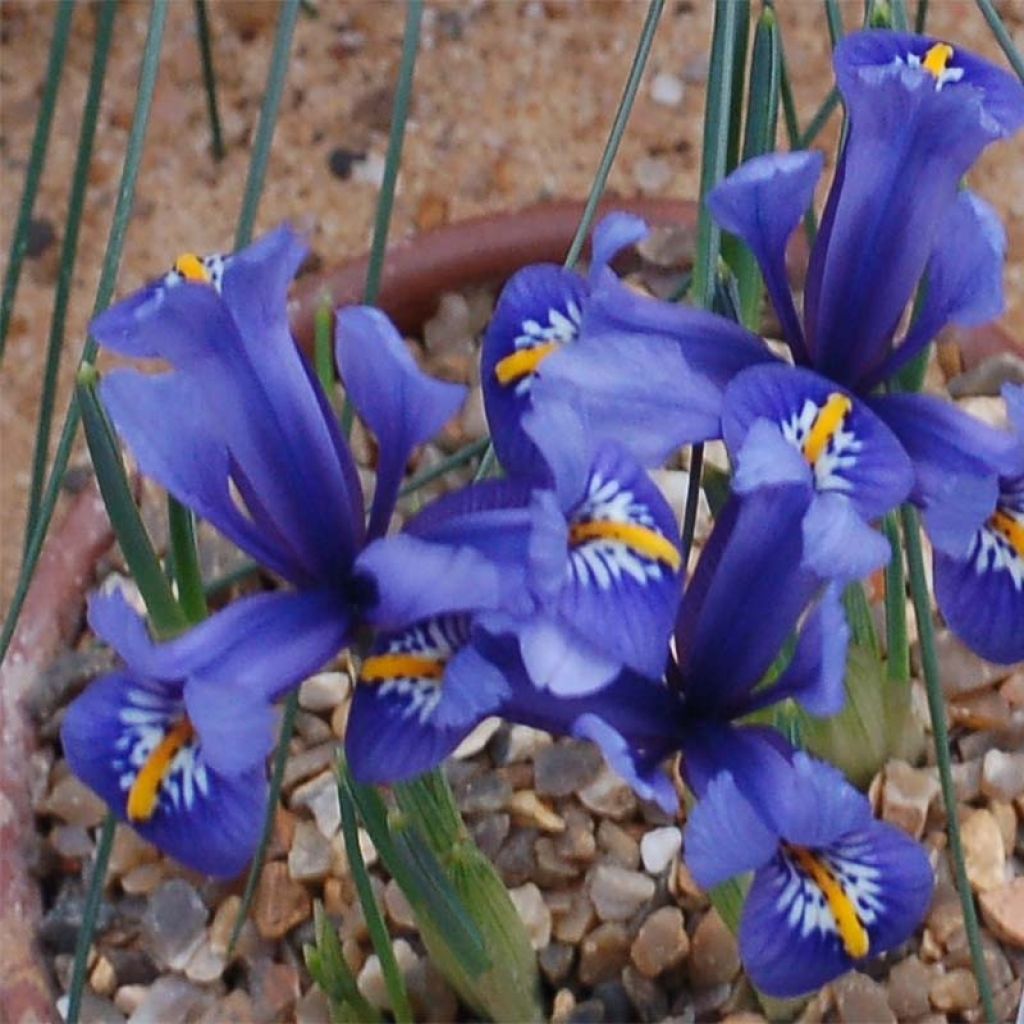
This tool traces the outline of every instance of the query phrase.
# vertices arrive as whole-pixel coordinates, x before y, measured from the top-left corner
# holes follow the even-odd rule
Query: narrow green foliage
[[[70,190],[47,346],[27,507],[26,528],[26,550],[39,515],[47,465],[60,362],[64,341],[67,311],[71,294],[81,223],[84,210],[89,171],[117,8],[116,0],[104,0],[100,9],[88,86],[81,119],[78,143]]]
[[[905,0],[890,0],[890,5],[892,26],[896,31],[905,32],[909,31],[909,19]]]
[[[918,0],[918,2],[915,19],[915,32],[922,35],[926,30],[926,26],[929,0]]]
[[[496,454],[492,444],[485,450],[473,479],[474,484],[488,478],[496,473],[498,469],[498,464]]]
[[[594,177],[581,220],[565,260],[565,267],[572,268],[580,257],[630,116],[635,98],[641,82],[656,31],[664,6],[664,0],[651,0],[625,85],[599,165]]]
[[[843,708],[837,715],[826,718],[816,718],[794,705],[791,710],[798,724],[803,744],[807,749],[839,767],[856,786],[866,787],[877,772],[893,757],[914,761],[922,753],[923,735],[912,713],[909,683],[886,679],[884,667],[878,653],[854,641],[849,648],[846,674],[844,682],[846,697]]]
[[[74,6],[73,0],[58,0],[45,79],[24,179],[24,185],[12,239],[0,302],[0,360],[2,360],[21,271],[27,248],[32,215],[46,157],[56,100],[66,55]]]
[[[118,270],[128,223],[130,219],[137,179],[159,65],[160,51],[167,11],[167,0],[155,0],[151,8],[147,35],[142,58],[135,110],[126,148],[126,153],[107,245],[102,264],[93,313],[98,314],[109,304]],[[0,660],[4,656],[9,646],[35,571],[58,499],[63,475],[69,460],[81,418],[77,398],[73,397],[55,452],[52,469],[40,502],[38,515],[30,532],[22,565],[0,639]],[[97,344],[91,336],[86,339],[81,361],[83,365],[94,361]]]
[[[298,691],[294,690],[287,698],[284,704],[279,737],[272,766],[266,815],[264,819],[260,840],[247,877],[238,914],[233,927],[228,946],[229,960],[251,908],[262,872],[271,838],[283,780],[284,771],[295,726],[295,719],[298,708]]]
[[[168,507],[170,562],[177,587],[178,600],[189,623],[194,625],[206,618],[208,611],[196,544],[195,521],[193,514],[172,497],[168,496]]]
[[[378,297],[399,169],[411,97],[415,66],[418,52],[423,9],[422,0],[407,0],[405,29],[398,81],[395,94],[385,166],[375,217],[374,230],[364,295],[364,304],[375,305]]]
[[[154,629],[159,636],[166,637],[180,632],[187,624],[185,615],[175,599],[142,522],[131,487],[125,474],[120,451],[112,429],[96,394],[97,373],[88,365],[80,371],[78,385],[78,401],[83,417],[86,438],[97,480],[109,517],[127,564],[145,602]]]
[[[304,944],[303,957],[312,978],[325,994],[329,1002],[332,1022],[336,1024],[359,1021],[374,1024],[382,1019],[377,1010],[365,1000],[358,988],[356,979],[344,958],[336,929],[327,916],[321,903],[318,899],[314,904],[314,944]]]
[[[459,468],[487,451],[491,442],[488,436],[466,444],[434,466],[424,470],[410,479],[400,492],[400,498],[412,494],[455,469]]]
[[[333,395],[336,382],[333,348],[333,325],[334,317],[330,295],[325,295],[321,300],[316,310],[314,325],[314,363],[318,379],[328,397]]]
[[[730,3],[739,7],[735,21],[735,32],[732,48],[733,57],[732,68],[733,79],[731,87],[732,101],[730,111],[729,136],[726,163],[726,173],[730,172],[739,165],[744,109],[742,98],[745,91],[747,54],[751,9],[750,0],[729,0]]]
[[[905,504],[900,511],[909,572],[910,586],[918,632],[920,652],[942,794],[947,817],[949,847],[969,945],[974,974],[977,981],[986,1020],[996,1021],[991,985],[980,936],[978,919],[966,870],[958,813],[956,790],[952,776],[945,704],[935,646],[930,596],[926,576],[917,511]]]
[[[826,19],[830,38],[830,42],[833,49],[843,37],[845,33],[843,22],[838,0],[825,0]]]
[[[742,156],[744,161],[775,150],[779,106],[781,65],[779,57],[778,26],[774,11],[769,8],[764,10],[757,23],[752,52],[746,123]],[[729,262],[736,276],[741,323],[756,332],[760,323],[761,301],[763,286],[761,275],[753,254],[740,240],[730,237],[732,252]]]
[[[241,209],[234,240],[236,250],[248,245],[252,238],[257,210],[262,192],[287,72],[291,45],[299,7],[299,0],[283,0],[278,19],[272,56],[252,154],[250,160]]]
[[[819,108],[812,117],[807,129],[800,138],[798,148],[805,149],[810,147],[824,128],[832,114],[841,103],[841,96],[837,88],[833,86]]]
[[[197,34],[200,50],[204,87],[211,133],[211,152],[216,161],[221,160],[225,154],[217,97],[216,76],[213,60],[212,46],[206,0],[194,0]]]
[[[699,443],[693,445],[691,449],[688,479],[681,533],[681,563],[685,574],[692,548],[695,533],[701,487],[704,452],[704,445]]]
[[[856,582],[849,585],[843,592],[843,603],[847,621],[850,627],[853,642],[871,651],[876,657],[880,657],[881,651],[872,615],[862,583]]]
[[[87,888],[81,926],[77,935],[67,1011],[65,1017],[67,1024],[78,1024],[82,997],[87,976],[88,956],[102,899],[108,865],[117,823],[112,813],[108,812],[101,827],[92,871]]]
[[[405,987],[404,980],[397,964],[389,935],[373,890],[359,844],[356,808],[352,795],[348,789],[343,774],[338,772],[338,796],[341,815],[341,825],[350,872],[354,882],[374,949],[379,959],[392,1010],[398,1024],[412,1021],[412,1013]]]
[[[728,171],[733,106],[740,100],[733,92],[736,76],[736,61],[743,58],[737,53],[742,26],[746,25],[745,15],[749,15],[749,6],[744,3],[716,3],[704,124],[704,136],[699,197],[698,235],[692,294],[696,304],[709,309],[712,302],[721,243],[721,230],[714,221],[705,204],[706,196]]]
[[[884,530],[891,547],[891,557],[885,571],[885,604],[887,647],[887,679],[898,682],[907,682],[910,677],[909,643],[906,614],[906,591],[903,553],[900,537],[898,521],[895,513],[889,513],[884,520]]]

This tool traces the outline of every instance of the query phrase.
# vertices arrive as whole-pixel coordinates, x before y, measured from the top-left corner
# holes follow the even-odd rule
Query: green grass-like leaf
[[[664,0],[651,0],[630,68],[626,83],[596,172],[593,180],[579,225],[566,257],[565,266],[571,269],[578,261],[602,196],[620,144],[629,120],[664,5]]]
[[[892,682],[908,682],[910,678],[910,661],[906,611],[906,586],[903,553],[900,537],[898,520],[895,513],[890,513],[883,519],[883,527],[891,548],[891,558],[885,569],[885,598],[887,677]]]
[[[197,35],[200,51],[205,95],[211,134],[211,151],[216,162],[224,158],[225,152],[218,106],[216,77],[213,59],[212,45],[206,0],[194,0]]]
[[[947,817],[947,829],[957,888],[961,904],[975,978],[977,982],[986,1020],[996,1021],[991,984],[980,937],[978,919],[966,870],[958,812],[956,791],[952,775],[945,703],[941,686],[939,666],[936,654],[930,597],[925,570],[917,510],[905,504],[900,512],[909,573],[910,586],[918,632],[920,652],[942,794]]]
[[[20,275],[27,249],[29,229],[47,152],[55,105],[67,50],[74,4],[73,0],[58,0],[47,68],[24,180],[24,186],[12,239],[0,302],[0,362],[3,357]]]
[[[72,176],[46,353],[27,506],[25,543],[27,548],[39,514],[46,473],[59,371],[82,219],[84,211],[89,172],[117,9],[116,0],[103,0],[99,14],[90,73],[81,119],[78,143]]]
[[[379,1013],[359,992],[356,980],[344,958],[336,930],[328,918],[321,903],[318,899],[314,904],[314,945],[304,944],[303,954],[306,965],[313,979],[325,994],[330,1004],[332,1021],[362,1021],[374,1024],[382,1019]]]
[[[1007,59],[1017,76],[1024,82],[1024,60],[994,6],[991,0],[976,0],[977,5]]]
[[[202,621],[208,614],[205,587],[202,578],[196,543],[195,520],[193,513],[169,495],[167,499],[170,549],[169,561],[177,587],[178,600],[188,622],[194,624]]]
[[[86,980],[89,953],[101,903],[110,855],[117,824],[112,813],[108,812],[102,824],[92,872],[88,883],[81,927],[76,938],[74,957],[66,1018],[67,1024],[78,1024],[82,997]]]

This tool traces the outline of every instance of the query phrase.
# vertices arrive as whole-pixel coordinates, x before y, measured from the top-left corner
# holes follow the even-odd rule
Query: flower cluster
[[[708,197],[712,214],[755,253],[792,359],[779,359],[761,339],[727,318],[635,294],[609,268],[616,254],[648,232],[635,216],[611,215],[595,228],[588,276],[548,264],[524,268],[505,287],[484,341],[481,373],[489,425],[505,475],[441,497],[387,536],[407,458],[458,410],[464,390],[423,374],[386,316],[363,306],[338,311],[335,355],[348,398],[379,446],[376,486],[367,516],[356,467],[324,391],[295,348],[287,323],[286,293],[305,246],[285,227],[229,258],[181,257],[172,272],[97,318],[92,331],[103,346],[126,356],[164,359],[168,373],[112,372],[101,384],[106,409],[144,471],[288,586],[239,600],[175,640],[158,644],[119,594],[94,597],[89,622],[123,657],[125,668],[94,683],[68,710],[62,736],[70,766],[138,831],[187,864],[214,875],[235,875],[251,856],[265,811],[275,702],[348,646],[359,658],[345,747],[353,773],[364,782],[396,782],[434,767],[487,714],[594,740],[641,795],[675,812],[678,797],[662,766],[681,752],[681,775],[697,800],[687,822],[686,860],[703,886],[753,871],[741,926],[741,952],[753,981],[771,995],[800,994],[908,938],[927,910],[933,875],[924,851],[899,831],[874,819],[867,801],[833,768],[810,757],[750,714],[789,699],[822,716],[842,708],[848,635],[840,591],[887,562],[891,549],[872,524],[907,499],[922,508],[934,551],[937,600],[950,627],[984,657],[1007,662],[1024,658],[1024,390],[1006,391],[1016,435],[983,426],[944,401],[883,386],[948,323],[977,324],[999,314],[1003,235],[992,210],[958,184],[984,147],[1024,124],[1024,90],[1004,72],[936,40],[875,30],[848,37],[836,49],[836,70],[849,129],[813,249],[801,318],[786,278],[785,245],[810,202],[823,166],[818,153],[771,155],[745,163]],[[732,492],[687,584],[677,520],[647,472],[684,444],[723,439],[733,465]],[[916,292],[916,313],[895,341]]]

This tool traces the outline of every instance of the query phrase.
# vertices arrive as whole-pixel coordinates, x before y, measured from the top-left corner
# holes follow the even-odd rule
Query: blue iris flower
[[[378,311],[357,306],[338,313],[336,352],[349,397],[379,443],[377,483],[367,524],[359,478],[326,396],[294,345],[287,321],[287,288],[307,250],[296,234],[283,227],[228,259],[182,257],[170,274],[106,311],[91,326],[102,345],[122,355],[165,360],[171,371],[149,375],[127,369],[111,372],[100,390],[113,422],[147,475],[291,586],[284,590],[241,599],[178,639],[156,646],[121,600],[94,601],[93,624],[124,657],[125,669],[94,684],[69,709],[63,740],[71,768],[105,797],[116,813],[188,865],[218,876],[237,873],[251,854],[265,798],[265,758],[272,742],[272,704],[370,626],[386,635],[409,629],[429,630],[438,617],[522,609],[517,580],[449,531],[441,542],[407,533],[384,538],[411,449],[434,435],[463,401],[464,389],[421,373],[392,324]]]
[[[962,559],[980,530],[996,544],[998,557],[979,554],[961,578],[965,602],[993,609],[993,620],[982,623],[951,608],[952,588],[939,587],[940,606],[968,644],[1010,662],[1024,658],[1024,547],[1019,530],[989,531],[1004,481],[1019,473],[1016,441],[930,395],[878,394],[875,389],[919,353],[944,325],[984,323],[1002,310],[1003,231],[988,205],[958,185],[986,145],[1015,133],[1024,121],[1024,87],[1006,72],[938,40],[884,31],[848,35],[835,50],[836,75],[848,111],[848,132],[810,260],[802,318],[798,313],[786,278],[785,245],[812,199],[823,161],[818,153],[773,154],[748,161],[709,195],[709,207],[721,226],[743,239],[757,258],[795,366],[773,358],[756,337],[720,319],[634,294],[615,281],[592,294],[583,322],[587,338],[551,359],[532,392],[538,410],[572,398],[601,416],[602,430],[617,436],[645,461],[656,461],[683,442],[723,437],[736,470],[734,486],[741,493],[786,482],[802,484],[810,498],[802,520],[805,566],[844,584],[887,562],[889,545],[868,524],[909,497],[921,508],[937,559]],[[631,406],[604,404],[602,387],[593,385],[593,361],[607,337],[629,354],[618,359]],[[685,404],[690,379],[702,382],[695,395],[703,409],[709,382],[717,391],[720,420],[698,438],[690,420],[669,421],[669,403]],[[896,340],[907,307],[921,281],[927,284],[912,324]],[[690,376],[675,376],[682,363]]]
[[[749,871],[755,872],[740,924],[740,950],[750,978],[767,994],[784,997],[808,991],[904,941],[920,923],[929,905],[933,881],[927,855],[911,838],[872,817],[869,804],[835,769],[796,750],[771,728],[739,724],[748,714],[790,697],[820,716],[835,713],[842,705],[847,632],[835,584],[825,585],[800,565],[801,536],[790,527],[808,499],[799,485],[773,485],[729,502],[720,515],[683,600],[664,679],[646,679],[627,672],[614,686],[630,688],[631,697],[617,704],[595,704],[576,719],[577,708],[566,708],[561,730],[594,739],[639,794],[673,811],[677,795],[661,770],[665,758],[681,752],[682,775],[699,801],[689,815],[685,844],[686,860],[697,881],[708,888]],[[775,680],[765,681],[785,642],[797,633],[789,661]]]

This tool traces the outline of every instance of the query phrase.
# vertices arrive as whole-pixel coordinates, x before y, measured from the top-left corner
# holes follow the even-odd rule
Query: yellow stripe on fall
[[[809,463],[815,464],[826,449],[829,442],[841,427],[844,419],[852,408],[852,402],[846,395],[837,392],[830,394],[824,406],[820,408],[803,446],[803,454]]]
[[[418,678],[441,679],[446,665],[438,659],[409,654],[383,654],[367,658],[363,663],[359,676],[360,682],[377,683],[399,678]]]
[[[926,53],[921,65],[937,79],[941,78],[954,54],[954,48],[946,43],[935,43]]]
[[[518,350],[502,359],[496,364],[494,372],[500,384],[506,386],[534,373],[541,362],[556,351],[561,346],[561,342],[553,341],[527,348]]]
[[[791,845],[788,850],[799,866],[822,892],[831,911],[847,954],[856,960],[868,955],[870,945],[868,933],[861,921],[853,902],[831,870],[806,848]]]
[[[134,822],[147,822],[156,810],[160,789],[166,779],[176,755],[194,737],[194,729],[188,718],[183,718],[167,732],[140,769],[129,791],[126,812],[128,819]]]
[[[593,520],[570,525],[569,535],[570,544],[576,546],[594,540],[601,540],[623,544],[639,554],[666,564],[675,572],[681,566],[681,555],[673,543],[655,530],[636,524],[602,520]]]
[[[1011,515],[1001,510],[997,510],[989,519],[988,525],[1006,539],[1018,555],[1024,558],[1024,526]]]
[[[193,253],[185,253],[178,257],[174,265],[174,270],[185,278],[189,282],[205,284],[210,284],[210,277],[201,259]]]

